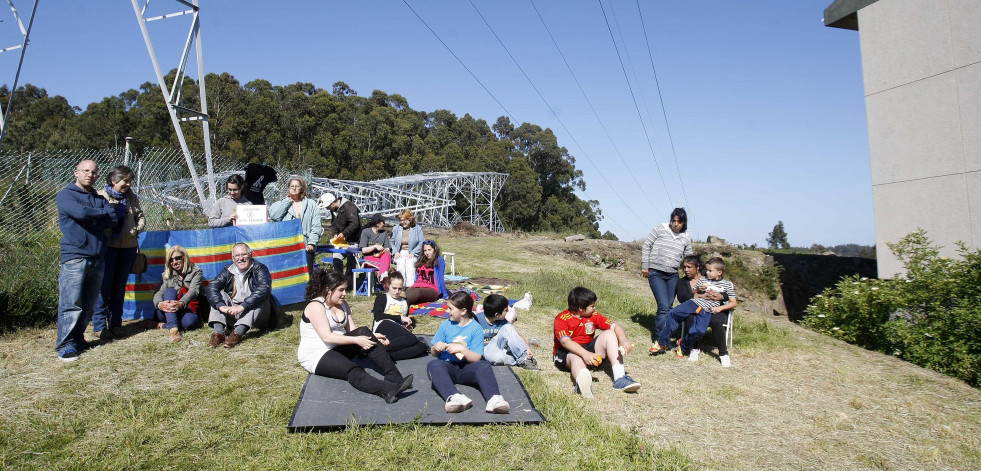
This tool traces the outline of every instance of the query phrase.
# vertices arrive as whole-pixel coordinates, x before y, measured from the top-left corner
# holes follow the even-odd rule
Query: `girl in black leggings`
[[[388,340],[386,347],[392,359],[396,361],[423,356],[428,352],[428,346],[412,333],[413,323],[408,316],[408,302],[401,296],[404,291],[404,279],[402,274],[397,271],[391,271],[384,284],[386,292],[377,294],[372,310],[374,317],[374,332],[385,336]]]
[[[350,308],[346,302],[347,279],[341,273],[321,271],[313,275],[306,292],[306,297],[309,302],[304,310],[300,327],[300,342],[297,353],[300,364],[311,373],[322,376],[346,380],[358,390],[382,397],[388,403],[396,403],[399,394],[411,387],[413,376],[403,377],[384,347],[389,342],[384,334],[374,334],[366,327],[356,327],[350,313]],[[384,375],[384,379],[377,379],[352,360],[357,357],[367,357],[378,366]]]

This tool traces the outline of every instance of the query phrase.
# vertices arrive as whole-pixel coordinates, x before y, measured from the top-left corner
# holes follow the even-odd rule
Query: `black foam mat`
[[[438,425],[450,423],[475,425],[486,424],[535,424],[544,422],[545,418],[535,407],[516,374],[508,366],[493,366],[502,396],[511,404],[510,414],[493,414],[485,412],[486,402],[476,388],[458,384],[459,391],[473,400],[473,407],[460,413],[445,413],[444,402],[433,389],[426,371],[427,364],[434,358],[429,355],[419,358],[398,361],[397,366],[404,375],[413,374],[413,387],[401,394],[399,401],[388,405],[382,398],[364,393],[355,389],[346,381],[309,374],[289,423],[288,430],[292,432],[324,431],[338,429],[353,425],[377,425],[409,423],[418,419],[420,423]],[[382,375],[364,363],[366,371],[378,377]]]

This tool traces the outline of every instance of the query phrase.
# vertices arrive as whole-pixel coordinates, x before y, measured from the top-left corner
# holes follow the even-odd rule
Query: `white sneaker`
[[[583,369],[576,378],[575,382],[578,389],[580,393],[584,398],[589,399],[593,399],[592,386],[592,377],[590,373],[587,369]]]
[[[485,411],[489,413],[504,414],[508,414],[510,410],[510,406],[508,402],[500,395],[494,395],[487,401],[487,405]]]
[[[533,304],[532,293],[530,292],[526,292],[523,298],[515,303],[513,306],[514,308],[519,309],[529,310]]]
[[[689,361],[692,362],[697,362],[699,359],[700,353],[700,349],[692,349],[690,352],[689,357]]]
[[[724,356],[720,356],[720,360],[721,364],[722,367],[727,368],[731,367],[731,361],[729,356],[727,355],[722,355]]]
[[[448,413],[458,413],[470,408],[472,405],[472,400],[463,394],[457,393],[459,394],[454,394],[447,398],[445,405],[445,411]]]

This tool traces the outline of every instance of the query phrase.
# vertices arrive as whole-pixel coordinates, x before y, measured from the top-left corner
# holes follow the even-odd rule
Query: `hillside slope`
[[[191,332],[181,344],[168,344],[161,332],[141,332],[86,354],[78,364],[62,365],[53,354],[54,329],[28,330],[0,338],[0,467],[18,469],[86,466],[148,468],[336,468],[356,462],[365,469],[455,467],[471,464],[478,469],[875,469],[908,470],[934,468],[981,469],[981,393],[954,379],[816,334],[775,316],[765,297],[744,292],[737,315],[732,368],[722,369],[710,348],[697,364],[668,355],[647,356],[654,301],[636,266],[607,269],[588,264],[563,240],[547,236],[477,235],[433,231],[444,251],[455,252],[457,273],[514,280],[507,296],[515,298],[530,290],[536,302],[530,312],[519,311],[518,326],[527,338],[540,338],[539,372],[518,371],[536,404],[550,422],[540,427],[426,427],[415,425],[351,430],[335,434],[287,435],[284,429],[306,374],[295,361],[296,325],[253,337],[232,351],[206,349],[208,332]],[[550,364],[552,319],[565,305],[566,293],[576,285],[588,286],[599,294],[598,310],[621,324],[638,347],[625,358],[628,373],[644,385],[637,394],[615,393],[608,375],[594,373],[596,401],[588,402],[573,394],[570,377]],[[608,248],[608,259],[636,250],[632,245],[606,241],[585,241]],[[369,300],[354,298],[353,307],[359,326],[370,321]],[[420,318],[418,333],[434,332],[439,320]],[[609,453],[595,455],[598,443],[611,449]],[[248,443],[241,452],[230,447],[235,442]]]

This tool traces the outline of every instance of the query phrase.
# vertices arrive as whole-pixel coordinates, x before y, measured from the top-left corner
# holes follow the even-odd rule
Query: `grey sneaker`
[[[534,358],[526,358],[525,361],[517,365],[518,366],[524,369],[529,370],[535,371],[539,370],[537,362]]]
[[[630,377],[626,375],[614,381],[613,385],[614,389],[619,390],[625,392],[636,392],[641,386],[641,384]]]

